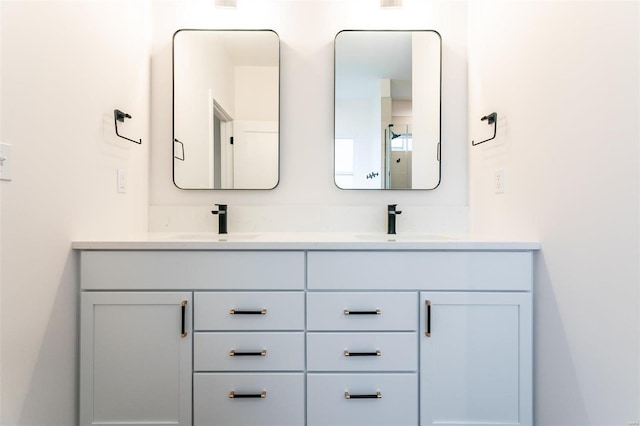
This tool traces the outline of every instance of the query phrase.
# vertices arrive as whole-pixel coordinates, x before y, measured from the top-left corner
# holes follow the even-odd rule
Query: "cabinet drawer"
[[[307,426],[321,425],[332,426],[339,425],[343,426],[362,425],[415,426],[418,422],[417,374],[309,374],[307,381]]]
[[[154,290],[199,289],[220,289],[236,290],[240,289],[271,290],[291,290],[304,288],[305,272],[304,252],[232,251],[198,251],[176,250],[173,251],[81,251],[81,281],[82,289],[150,289]]]
[[[339,290],[337,289],[372,290],[392,289],[405,290],[425,289],[432,290],[481,290],[530,291],[532,287],[532,252],[502,251],[394,251],[380,252],[356,251],[350,252],[316,251],[308,253],[307,262],[308,279],[307,283],[308,289]]]
[[[194,425],[209,426],[250,426],[254,425],[291,426],[304,425],[304,373],[285,373],[271,374],[267,373],[235,374],[221,373],[217,374],[197,373],[194,377]]]
[[[416,330],[417,324],[417,307],[418,301],[416,293],[381,293],[344,293],[333,292],[329,293],[307,293],[307,329],[312,330],[332,331],[351,330],[396,330],[403,331]]]
[[[304,330],[304,292],[197,292],[194,296],[194,330]]]
[[[194,371],[252,371],[263,370],[300,371],[304,370],[304,336],[303,332],[289,333],[253,333],[238,332],[234,333],[194,333]]]
[[[307,337],[307,367],[309,371],[417,371],[417,338],[416,333],[407,333],[309,333]]]

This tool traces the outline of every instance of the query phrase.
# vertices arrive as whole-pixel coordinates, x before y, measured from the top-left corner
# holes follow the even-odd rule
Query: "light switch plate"
[[[120,193],[126,193],[127,185],[127,174],[126,169],[122,169],[120,168],[118,169],[117,170],[117,192]]]
[[[494,179],[494,192],[497,194],[501,194],[505,192],[506,181],[505,170],[504,168],[495,171]]]
[[[3,143],[0,143],[0,180],[11,181],[12,179],[12,145]]]

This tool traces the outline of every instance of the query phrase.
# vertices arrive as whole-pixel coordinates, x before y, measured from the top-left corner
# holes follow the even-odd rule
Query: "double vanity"
[[[73,248],[80,252],[81,313],[80,424],[239,426],[472,425],[532,425],[532,262],[539,243],[444,237],[432,235],[395,235],[396,204],[387,209],[389,234],[227,234],[227,205],[218,205],[219,234],[146,235],[135,240],[74,242]],[[180,29],[173,34],[172,50],[173,110],[173,182],[180,190],[273,189],[280,180],[280,37],[273,31]],[[334,39],[334,183],[341,189],[413,190],[438,188],[441,177],[441,126],[442,38],[434,30],[343,30]]]
[[[73,247],[80,252],[81,302],[80,424],[85,425],[126,424],[225,425],[448,425],[477,424],[528,425],[532,424],[532,260],[539,243],[459,239],[418,235],[263,234],[257,235],[153,235],[127,241],[74,242]]]

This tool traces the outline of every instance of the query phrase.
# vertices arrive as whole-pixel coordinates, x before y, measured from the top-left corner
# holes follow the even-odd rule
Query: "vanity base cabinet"
[[[194,250],[82,251],[81,260],[80,425],[323,426],[532,425],[532,250],[328,250],[306,249],[281,251],[266,250]]]
[[[83,292],[81,298],[80,425],[191,425],[192,343],[190,326],[192,297],[190,292]]]
[[[421,425],[532,425],[532,340],[531,293],[520,293],[422,292],[420,352]]]
[[[297,426],[305,424],[304,395],[304,373],[194,373],[194,398],[193,405],[195,426],[210,426],[214,425],[235,426]]]

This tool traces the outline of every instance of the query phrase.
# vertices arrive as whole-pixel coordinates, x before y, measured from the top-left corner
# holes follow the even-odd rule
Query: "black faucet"
[[[388,234],[396,234],[396,215],[398,215],[402,213],[402,211],[396,211],[397,204],[389,204],[388,207]]]
[[[218,215],[218,223],[219,221],[218,232],[220,234],[227,234],[227,204],[214,204],[220,208],[210,213]]]

